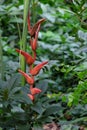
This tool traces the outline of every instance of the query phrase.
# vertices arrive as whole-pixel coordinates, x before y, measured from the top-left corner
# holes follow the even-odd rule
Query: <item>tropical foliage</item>
[[[0,130],[20,130],[24,129],[28,130],[34,128],[35,130],[42,129],[42,125],[46,123],[54,122],[53,121],[61,126],[61,130],[79,130],[80,128],[87,129],[87,14],[87,4],[86,0],[47,0],[36,0],[30,1],[29,7],[28,22],[26,19],[26,25],[28,29],[25,33],[26,37],[23,37],[24,17],[24,9],[26,10],[24,5],[24,1],[20,0],[7,0],[9,1],[2,0],[0,3]],[[25,69],[26,73],[21,66],[21,55],[26,62]],[[27,82],[23,84],[20,73],[24,76]],[[26,42],[24,50],[23,49],[22,42],[22,37]],[[30,58],[30,60],[27,59]]]

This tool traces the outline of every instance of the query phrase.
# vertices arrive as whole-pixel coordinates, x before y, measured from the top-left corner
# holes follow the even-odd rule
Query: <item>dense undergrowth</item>
[[[87,11],[87,4],[86,0],[47,0],[49,1],[44,0],[40,0],[32,1],[31,4],[32,19],[31,20],[32,25],[41,18],[46,18],[46,21],[42,24],[41,29],[39,33],[38,43],[38,47],[36,51],[37,55],[36,62],[35,61],[36,66],[39,62],[46,61],[50,62],[40,72],[36,77],[35,80],[36,81],[35,86],[42,90],[42,94],[36,95],[35,103],[32,102],[27,95],[28,91],[28,83],[24,86],[21,85],[21,81],[20,76],[18,73],[18,69],[20,68],[19,60],[20,60],[18,55],[14,49],[20,47],[20,40],[22,35],[23,19],[23,9],[24,5],[22,0],[7,0],[9,1],[2,0],[0,3],[0,124],[1,130],[12,130],[21,129],[21,130],[26,128],[26,130],[31,129],[31,127],[37,128],[45,123],[51,122],[53,121],[61,125],[61,130],[78,130],[80,125],[87,129],[87,15],[86,17]],[[28,53],[32,53],[29,44],[30,35],[27,35],[27,40],[26,44]],[[28,70],[28,67],[25,68]]]

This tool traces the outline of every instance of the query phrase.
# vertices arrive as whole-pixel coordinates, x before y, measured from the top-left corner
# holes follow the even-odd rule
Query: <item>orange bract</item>
[[[34,100],[34,96],[30,94],[27,94],[29,98],[33,101]]]
[[[30,14],[29,12],[28,19],[28,30],[31,36],[34,36],[37,29],[39,25],[42,25],[40,24],[46,20],[47,19],[43,18],[41,19],[32,27],[31,28],[30,19]]]
[[[34,59],[30,54],[21,50],[17,49],[16,50],[16,51],[25,57],[27,64],[31,65],[32,64],[33,64],[35,60]]]
[[[42,90],[38,89],[40,88],[31,88],[30,90],[32,95],[38,94],[41,93]]]
[[[35,33],[35,37],[30,39],[30,43],[33,51],[36,51],[37,47],[38,34],[40,29],[40,25],[39,25]]]
[[[34,79],[27,74],[21,70],[18,70],[25,78],[28,84],[29,83],[30,85],[34,84]]]
[[[39,25],[42,25],[40,24],[46,20],[45,18],[41,19],[32,27],[30,34],[32,37],[34,35]]]
[[[48,61],[44,61],[46,62],[43,62],[34,67],[31,71],[30,69],[30,74],[34,76],[38,74],[42,67],[48,63]]]

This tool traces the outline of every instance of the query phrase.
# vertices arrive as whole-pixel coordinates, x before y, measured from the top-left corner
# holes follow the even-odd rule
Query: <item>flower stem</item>
[[[1,33],[0,35],[0,77],[3,81],[4,77],[4,73],[3,66],[3,56],[2,45],[1,40],[2,42],[1,37]]]
[[[22,37],[20,41],[20,49],[24,51],[26,51],[26,47],[27,33],[27,21],[26,23],[27,19],[28,13],[30,5],[31,0],[24,0],[24,8],[23,21],[23,30]],[[26,65],[24,57],[21,55],[20,56],[20,66],[21,70],[25,72],[26,70]],[[25,85],[25,79],[22,75],[22,85]]]

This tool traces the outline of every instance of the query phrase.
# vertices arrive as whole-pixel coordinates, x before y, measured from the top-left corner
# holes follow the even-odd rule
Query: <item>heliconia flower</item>
[[[30,94],[27,94],[29,98],[33,101],[34,100],[34,96]]]
[[[35,59],[28,53],[18,49],[16,49],[16,51],[25,57],[27,64],[32,65],[34,63]]]
[[[32,95],[38,94],[41,93],[42,90],[38,89],[40,88],[31,88],[30,90]]]
[[[28,30],[31,36],[34,36],[37,29],[39,25],[42,25],[40,24],[46,20],[47,19],[43,18],[41,19],[32,27],[31,28],[30,19],[30,14],[29,12],[28,19]]]
[[[31,75],[33,76],[37,75],[42,67],[48,63],[48,61],[44,61],[46,62],[43,62],[39,64],[32,69],[30,71]]]
[[[35,84],[34,83],[34,79],[27,74],[21,70],[18,70],[25,78],[28,84],[29,83],[31,85]]]
[[[30,43],[33,51],[36,51],[37,47],[38,34],[40,29],[40,25],[38,25],[38,27],[35,33],[35,37],[32,39],[30,39]]]
[[[31,36],[33,36],[35,33],[39,25],[42,25],[40,24],[46,20],[47,19],[43,18],[39,20],[32,28],[31,32]]]

